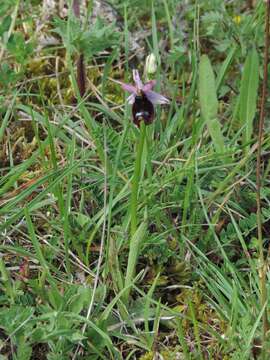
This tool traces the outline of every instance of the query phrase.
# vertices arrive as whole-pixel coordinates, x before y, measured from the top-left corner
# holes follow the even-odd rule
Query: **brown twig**
[[[258,241],[259,249],[259,258],[260,262],[259,267],[259,273],[261,292],[261,305],[264,309],[262,318],[263,322],[262,344],[264,350],[265,339],[266,341],[266,335],[269,328],[267,313],[267,299],[266,276],[267,260],[264,255],[262,227],[261,202],[261,154],[263,139],[263,132],[265,116],[265,109],[267,94],[267,88],[269,52],[269,28],[270,6],[270,0],[266,0],[266,5],[265,28],[265,37],[264,60],[264,70],[262,88],[262,94],[260,108],[259,126],[258,139],[257,158],[256,173],[256,190],[257,212]]]
[[[86,91],[86,71],[85,66],[84,57],[83,53],[80,53],[77,62],[77,82],[79,90],[80,96],[83,97]],[[72,7],[74,15],[78,18],[80,18],[80,0],[73,0]]]
[[[83,97],[86,91],[86,74],[84,60],[84,56],[81,52],[77,61],[77,81],[80,94],[81,97]]]

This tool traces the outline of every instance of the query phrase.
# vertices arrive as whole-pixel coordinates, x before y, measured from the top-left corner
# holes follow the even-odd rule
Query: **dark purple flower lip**
[[[135,100],[132,106],[132,109],[133,119],[136,126],[140,126],[140,122],[143,121],[147,125],[151,124],[153,122],[155,113],[154,106],[152,102],[148,100],[148,99],[143,91],[141,91],[140,95],[135,95]]]
[[[122,88],[132,94],[127,98],[127,100],[129,104],[134,104],[136,96],[142,96],[142,92],[153,105],[158,104],[168,104],[169,100],[165,97],[162,95],[157,93],[152,90],[156,83],[155,79],[149,81],[145,84],[142,83],[138,70],[133,70],[133,77],[135,85],[135,86],[131,84],[121,83]]]

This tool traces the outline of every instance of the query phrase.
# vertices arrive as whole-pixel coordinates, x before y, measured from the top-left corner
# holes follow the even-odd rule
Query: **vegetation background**
[[[261,278],[265,275],[266,300],[269,292],[269,266],[266,258],[269,247],[270,223],[269,153],[270,149],[268,102],[261,153],[262,173],[261,201],[262,242],[257,234],[256,160],[259,107],[263,77],[266,1],[220,0],[141,0],[76,2],[27,0],[5,0],[0,3],[0,143],[0,359],[60,359],[270,359],[270,344],[267,324],[262,325],[270,304],[263,301]],[[130,106],[118,81],[132,82],[132,71],[136,67],[143,77],[157,79],[156,90],[171,100],[169,105],[156,108],[155,122],[142,131],[133,124]],[[157,67],[152,75],[144,69],[145,59],[151,53],[155,55]]]

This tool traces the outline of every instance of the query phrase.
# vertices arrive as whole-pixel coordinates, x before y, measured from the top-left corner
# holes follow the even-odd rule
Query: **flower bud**
[[[147,56],[145,64],[145,74],[148,75],[148,74],[150,75],[155,73],[157,69],[157,63],[155,55],[152,52],[151,54]]]

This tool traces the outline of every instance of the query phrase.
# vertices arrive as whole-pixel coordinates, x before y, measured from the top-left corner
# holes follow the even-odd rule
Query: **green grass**
[[[247,2],[201,1],[109,1],[118,15],[116,24],[98,22],[89,29],[87,19],[82,22],[75,18],[70,7],[65,18],[58,18],[57,10],[46,18],[40,1],[8,1],[0,5],[0,59],[0,359],[142,359],[155,359],[159,353],[164,359],[268,359],[270,354],[270,338],[262,344],[262,323],[265,307],[261,306],[259,246],[257,236],[256,201],[256,160],[258,117],[263,67],[265,3],[260,0],[251,8]],[[154,124],[138,128],[133,124],[131,106],[125,102],[126,96],[116,81],[132,82],[132,69],[136,67],[143,76],[145,57],[151,53],[157,58],[156,90],[171,99],[168,106],[157,106]],[[261,202],[265,256],[269,246],[270,203],[268,154],[270,149],[268,109],[267,105],[263,154]],[[79,93],[76,64],[80,53],[86,57],[87,91],[83,97]],[[53,38],[58,43],[40,47],[40,35]],[[43,18],[43,26],[37,34],[37,20]],[[84,12],[91,16],[91,5]]]

